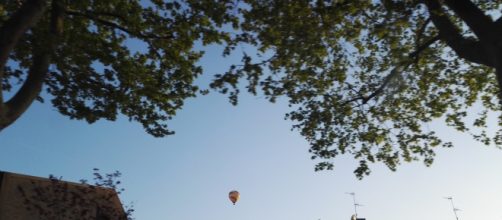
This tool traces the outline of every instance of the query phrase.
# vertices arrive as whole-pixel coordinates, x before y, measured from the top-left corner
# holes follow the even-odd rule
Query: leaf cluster
[[[438,36],[438,31],[431,22],[426,6],[419,1],[258,1],[248,0],[241,10],[242,18],[240,25],[242,32],[228,47],[244,43],[259,48],[256,54],[243,56],[242,65],[234,66],[227,72],[216,77],[212,87],[224,93],[230,92],[231,103],[237,103],[240,82],[247,81],[246,89],[256,95],[258,90],[273,103],[278,97],[286,97],[292,110],[285,118],[295,122],[293,128],[299,131],[311,144],[312,159],[321,159],[315,170],[334,169],[332,159],[341,154],[349,154],[359,161],[359,166],[354,172],[359,179],[371,172],[368,163],[381,162],[394,171],[401,162],[421,160],[428,166],[433,162],[436,147],[451,147],[452,143],[441,139],[429,125],[431,121],[440,120],[459,131],[468,133],[484,144],[500,144],[501,132],[489,137],[486,130],[488,112],[498,111],[497,98],[498,87],[493,69],[460,59]],[[480,8],[493,10],[500,6],[500,1],[474,1]],[[447,11],[448,15],[467,36],[471,33],[452,12]],[[484,106],[481,114],[469,113],[473,106]]]
[[[193,82],[202,72],[202,68],[196,63],[204,53],[193,48],[198,41],[203,44],[220,43],[230,39],[228,33],[222,30],[222,24],[236,22],[236,18],[232,13],[232,1],[146,1],[125,1],[121,0],[99,1],[75,1],[61,0],[64,17],[59,21],[58,30],[61,34],[51,56],[49,73],[45,80],[45,93],[40,96],[50,100],[60,113],[74,119],[83,120],[92,123],[100,119],[115,120],[121,114],[133,121],[141,123],[147,132],[154,136],[159,137],[174,133],[167,126],[167,121],[183,106],[184,100],[195,96],[199,88]],[[46,47],[51,10],[46,10],[44,16],[23,37],[16,46],[9,59],[2,82],[4,92],[18,87],[25,81],[26,75],[32,63],[33,51]],[[21,6],[13,0],[0,4],[0,26]]]

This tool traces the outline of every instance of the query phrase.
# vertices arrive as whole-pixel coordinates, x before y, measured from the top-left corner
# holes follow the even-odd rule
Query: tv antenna
[[[453,197],[451,196],[447,197],[443,197],[446,199],[450,200],[451,204],[456,220],[459,220],[457,213],[457,211],[461,211],[461,210],[455,207],[453,201]]]
[[[355,216],[357,216],[357,207],[359,206],[363,206],[363,205],[356,202],[355,193],[353,192],[348,192],[345,194],[351,195],[353,199],[354,210],[355,212]]]

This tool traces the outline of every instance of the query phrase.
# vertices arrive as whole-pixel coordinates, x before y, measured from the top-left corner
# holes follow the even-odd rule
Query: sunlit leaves
[[[138,1],[111,0],[107,1],[64,1],[65,14],[62,35],[51,58],[51,71],[46,80],[46,88],[52,102],[59,112],[73,119],[80,119],[92,123],[100,119],[115,120],[121,114],[134,121],[141,123],[147,132],[157,137],[168,135],[173,133],[167,126],[167,121],[183,106],[185,99],[195,96],[198,88],[193,82],[202,72],[202,68],[196,64],[203,53],[193,48],[198,41],[203,44],[222,43],[229,40],[229,34],[221,28],[226,23],[236,23],[237,17],[234,13],[234,1]],[[16,79],[23,80],[32,58],[32,48],[45,46],[42,42],[48,37],[43,30],[48,28],[50,9],[16,47],[10,59],[3,81],[3,89],[8,91],[16,83]],[[7,4],[0,3],[0,24],[5,21],[9,14],[18,9],[17,0]]]
[[[253,48],[242,53],[241,63],[234,64],[225,72],[217,74],[210,87],[228,95],[232,104],[238,104],[238,95],[242,89],[256,95],[264,95],[271,103],[285,96],[293,110],[285,115],[310,144],[313,158],[322,160],[315,170],[332,169],[331,159],[341,154],[350,154],[360,163],[355,173],[359,177],[369,174],[370,163],[381,162],[393,170],[402,162],[421,160],[427,165],[432,164],[436,147],[452,147],[450,140],[441,140],[428,123],[439,120],[459,131],[468,133],[484,144],[502,144],[501,131],[494,135],[487,131],[488,112],[499,111],[497,96],[498,88],[493,69],[463,60],[442,41],[422,1],[398,1],[392,0],[370,1],[289,0],[163,1],[159,0],[141,1],[110,0],[106,1],[71,1],[65,6],[67,10],[61,41],[53,55],[53,68],[46,82],[54,106],[63,114],[90,122],[102,119],[115,120],[119,114],[141,123],[149,133],[155,136],[171,135],[166,123],[182,106],[185,99],[196,96],[198,89],[193,82],[202,72],[202,67],[195,65],[204,52],[194,50],[195,42],[204,45],[215,43],[225,44],[223,56],[229,56],[239,48]],[[48,20],[46,15],[17,47],[11,58],[11,66],[5,70],[9,78],[1,82],[5,90],[11,89],[17,80],[22,80],[26,69],[31,63],[31,48],[44,46],[33,39],[43,39]],[[446,9],[445,13],[465,36],[474,36],[453,12]],[[14,3],[0,4],[0,23],[19,7]],[[472,1],[483,10],[498,10],[501,1]],[[479,111],[470,111],[476,105],[484,107]]]
[[[493,70],[461,59],[441,41],[435,40],[437,31],[430,21],[427,9],[420,1],[267,1],[250,0],[244,1],[248,6],[241,8],[243,19],[240,25],[242,32],[228,48],[232,49],[237,44],[248,44],[256,46],[259,52],[256,56],[245,55],[242,66],[235,66],[226,74],[218,75],[212,87],[231,94],[232,103],[236,103],[237,82],[241,79],[248,79],[247,89],[254,93],[261,88],[262,92],[271,102],[286,95],[293,110],[285,117],[295,122],[294,126],[311,144],[312,159],[319,159],[323,161],[316,165],[315,170],[334,169],[330,159],[342,154],[350,154],[360,162],[355,172],[360,179],[369,173],[369,163],[382,162],[394,171],[401,162],[422,160],[426,166],[433,162],[435,147],[452,147],[450,140],[441,140],[428,123],[437,120],[444,120],[446,124],[460,131],[472,134],[475,139],[485,144],[502,142],[500,136],[491,137],[485,132],[487,111],[497,111],[497,86]],[[469,115],[469,107],[481,103],[487,110],[478,115],[476,111]],[[500,3],[476,1],[483,9],[495,9]],[[471,115],[477,118],[467,120]],[[425,44],[427,49],[420,49]]]

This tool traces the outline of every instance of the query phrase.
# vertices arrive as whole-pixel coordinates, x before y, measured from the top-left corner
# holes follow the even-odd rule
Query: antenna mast
[[[353,192],[348,192],[345,194],[348,194],[352,196],[353,200],[354,209],[355,213],[355,216],[357,216],[357,207],[359,206],[363,206],[360,204],[356,203],[355,193]]]
[[[459,220],[457,213],[457,211],[460,211],[460,209],[456,208],[454,205],[453,201],[453,197],[449,196],[450,197],[443,197],[446,199],[450,200],[451,204],[456,220]]]

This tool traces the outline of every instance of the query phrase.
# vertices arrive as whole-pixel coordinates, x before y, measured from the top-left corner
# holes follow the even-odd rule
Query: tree
[[[0,102],[0,129],[9,126],[38,96],[44,83],[52,99],[52,104],[63,114],[75,119],[84,119],[91,123],[99,119],[115,120],[119,113],[141,123],[150,134],[161,137],[172,133],[164,122],[173,116],[187,98],[195,96],[198,88],[192,81],[203,72],[195,63],[202,53],[193,49],[194,42],[225,44],[224,57],[234,52],[238,45],[249,44],[258,51],[244,53],[241,64],[233,65],[227,72],[217,75],[211,85],[213,89],[229,94],[231,104],[237,104],[242,80],[249,82],[244,89],[253,94],[263,93],[271,102],[285,96],[293,110],[285,116],[296,123],[294,127],[310,142],[312,159],[322,159],[315,169],[333,169],[332,159],[340,154],[352,154],[360,164],[355,173],[360,178],[370,173],[368,163],[381,161],[393,170],[403,161],[423,160],[426,165],[433,163],[434,151],[438,146],[451,147],[451,143],[440,139],[426,124],[436,119],[444,119],[446,124],[462,132],[466,132],[485,144],[502,145],[502,130],[493,135],[486,131],[488,112],[499,112],[502,93],[501,43],[498,36],[502,30],[502,18],[495,18],[502,1],[466,0],[412,0],[346,1],[342,0],[278,1],[253,0],[219,1],[142,1],[107,1],[27,0],[19,4],[12,1],[1,8],[0,51],[2,91],[8,91],[16,78],[24,84],[10,100]],[[147,47],[148,51],[136,51],[127,44],[137,39]],[[478,102],[483,106],[481,113],[467,110]],[[477,118],[468,120],[470,114]]]
[[[124,115],[131,120],[141,123],[148,133],[158,137],[172,134],[166,123],[183,104],[185,99],[196,95],[198,88],[193,82],[201,73],[201,68],[195,64],[202,55],[202,51],[194,51],[193,46],[196,41],[205,44],[221,42],[229,38],[226,33],[218,29],[223,23],[236,22],[231,13],[227,13],[232,7],[232,1],[187,1],[182,3],[158,0],[144,1],[125,1],[121,0],[101,1],[35,0],[12,0],[0,2],[0,130],[6,128],[22,115],[35,99],[42,101],[42,97],[50,97],[52,104],[62,114],[74,119],[80,119],[92,123],[99,119],[115,120],[118,114]],[[46,89],[47,96],[41,96],[42,87]],[[4,97],[12,88],[11,94],[10,100]]]
[[[294,110],[285,116],[296,123],[294,127],[310,142],[312,158],[323,160],[316,166],[316,170],[333,169],[332,159],[341,154],[349,154],[359,161],[359,166],[354,172],[360,178],[370,173],[369,163],[384,162],[392,171],[403,161],[422,160],[427,166],[433,162],[435,148],[440,146],[451,147],[451,142],[441,140],[427,123],[439,119],[459,131],[472,134],[474,138],[487,145],[493,143],[502,147],[502,131],[492,134],[486,131],[488,112],[500,112],[502,93],[502,20],[500,12],[501,1],[441,0],[319,1],[273,1],[249,0],[246,7],[241,7],[241,32],[226,49],[231,50],[238,44],[248,44],[258,48],[255,55],[244,54],[242,64],[232,66],[229,71],[216,77],[212,87],[230,95],[230,101],[236,105],[241,78],[248,82],[246,89],[255,95],[259,89],[271,102],[285,96]],[[481,112],[469,111],[470,107],[478,103],[483,107]],[[497,123],[502,126],[502,115]],[[469,114],[476,118],[470,121]]]

